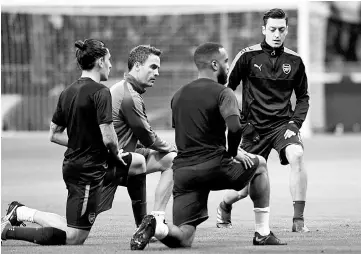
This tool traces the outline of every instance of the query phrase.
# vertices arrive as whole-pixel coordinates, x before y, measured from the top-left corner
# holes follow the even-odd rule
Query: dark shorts
[[[129,168],[132,160],[131,152],[130,154],[122,159],[128,164],[125,166],[121,164],[119,165],[115,163],[109,162],[107,171],[103,178],[92,181],[84,182],[69,178],[64,179],[68,192],[66,208],[66,214],[67,224],[69,227],[86,230],[90,230],[98,214],[111,208],[118,185],[126,185]],[[100,172],[105,170],[103,166],[99,166]]]
[[[174,169],[173,208],[173,224],[179,226],[186,224],[196,226],[208,219],[208,215],[207,204],[210,191],[214,191],[226,189],[230,189],[241,190],[248,184],[254,175],[259,163],[258,158],[254,158],[254,166],[251,168],[246,170],[242,163],[235,163],[230,157],[219,157],[200,164]]]
[[[284,138],[284,134],[286,130],[285,124],[277,128],[269,133],[264,135],[260,135],[260,139],[259,142],[255,142],[251,139],[246,136],[242,137],[241,148],[250,153],[260,155],[267,160],[272,148],[278,152],[281,165],[285,165],[289,164],[285,153],[285,149],[288,145],[295,144],[301,145],[303,148],[303,144],[299,130],[294,136],[287,139]]]

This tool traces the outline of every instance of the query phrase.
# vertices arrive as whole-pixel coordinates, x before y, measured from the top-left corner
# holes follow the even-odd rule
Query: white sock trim
[[[270,207],[267,207],[263,208],[254,208],[253,211],[256,212],[270,212]]]

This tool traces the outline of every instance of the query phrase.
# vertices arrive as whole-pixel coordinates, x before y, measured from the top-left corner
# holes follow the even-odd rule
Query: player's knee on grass
[[[302,161],[303,157],[303,153],[304,153],[303,149],[301,145],[293,144],[291,144],[285,148],[285,152],[286,156],[287,159],[290,164],[298,163],[298,162]]]
[[[67,235],[66,244],[71,245],[82,245],[88,237],[90,230],[85,230],[73,228],[69,228],[68,226]]]

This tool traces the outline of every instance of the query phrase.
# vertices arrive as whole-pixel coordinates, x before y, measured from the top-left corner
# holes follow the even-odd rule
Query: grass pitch
[[[268,162],[271,185],[271,228],[277,236],[288,242],[287,246],[273,246],[256,247],[251,244],[254,230],[252,204],[249,198],[236,203],[232,212],[233,218],[233,229],[217,229],[215,225],[216,221],[216,208],[225,191],[211,192],[208,203],[209,219],[198,227],[193,247],[189,249],[170,249],[160,243],[151,243],[143,252],[164,253],[361,253],[361,136],[352,135],[338,136],[317,135],[305,140],[305,162],[309,176],[308,187],[308,195],[305,214],[307,224],[312,232],[304,234],[290,233],[293,209],[288,187],[289,167],[280,165],[277,154],[273,151]],[[14,133],[14,135],[3,135],[1,147],[1,216],[5,214],[9,202],[17,200],[33,208],[65,215],[65,203],[67,194],[62,177],[61,165],[65,149],[49,142],[46,133]],[[125,188],[119,187],[112,209],[98,216],[89,237],[83,246],[41,246],[21,241],[4,241],[1,247],[1,253],[130,253],[129,240],[135,228],[129,197]],[[159,172],[147,176],[148,202],[148,212],[152,210],[155,188],[159,178]],[[170,131],[158,131],[159,135],[170,142],[174,141],[174,133]],[[172,221],[172,199],[167,207],[166,216],[168,221]]]

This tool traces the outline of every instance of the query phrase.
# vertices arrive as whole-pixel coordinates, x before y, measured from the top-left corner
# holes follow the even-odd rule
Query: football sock
[[[164,239],[168,234],[169,233],[169,229],[168,227],[164,222],[165,216],[165,212],[163,211],[153,211],[151,214],[155,217],[156,221],[155,237],[160,240]]]
[[[303,215],[305,206],[305,201],[295,201],[293,202],[294,210],[294,214],[293,219],[299,219],[303,220],[304,219]]]
[[[147,214],[146,189],[146,174],[139,174],[134,176],[128,177],[128,181],[127,186],[128,193],[132,201],[132,205],[133,213],[135,221],[137,227],[141,224],[143,217]]]
[[[254,208],[255,216],[255,231],[259,233],[260,235],[265,236],[269,234],[270,233],[269,222],[270,211],[269,207],[265,207],[267,208]]]
[[[227,212],[230,212],[232,209],[232,204],[228,204],[224,201],[223,200],[220,204],[220,207]]]
[[[42,245],[66,245],[66,232],[57,228],[49,227],[32,228],[30,227],[10,227],[6,234],[6,239],[21,240],[31,242]]]
[[[16,209],[17,220],[20,221],[34,222],[34,216],[37,211],[38,210],[34,209],[25,206],[21,206]]]

